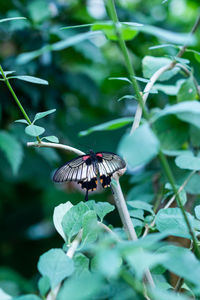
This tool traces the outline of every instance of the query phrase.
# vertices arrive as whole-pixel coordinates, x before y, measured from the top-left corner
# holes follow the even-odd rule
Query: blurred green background
[[[28,57],[24,53],[30,52],[88,31],[88,27],[59,30],[65,26],[86,24],[109,19],[102,1],[98,0],[9,0],[0,2],[0,18],[23,16],[28,19],[12,22],[0,23],[0,59],[4,69],[8,71],[15,70],[18,75],[27,75],[39,77],[48,81],[49,85],[38,85],[18,80],[12,80],[11,84],[30,118],[38,112],[56,108],[57,112],[39,121],[38,125],[46,127],[46,135],[56,135],[61,143],[70,145],[80,149],[86,153],[90,148],[96,151],[116,151],[119,140],[125,129],[97,132],[81,138],[78,133],[92,126],[117,118],[127,116],[133,116],[137,103],[133,100],[117,101],[121,96],[132,93],[132,89],[126,82],[109,80],[108,77],[127,77],[123,59],[116,43],[109,41],[102,35],[97,35],[89,40],[85,40],[70,47],[61,49],[57,51],[44,51]],[[51,177],[54,170],[72,157],[64,152],[51,149],[32,149],[26,147],[26,143],[33,140],[24,133],[24,124],[14,123],[15,119],[21,119],[22,115],[5,84],[1,80],[0,85],[0,121],[1,129],[13,136],[22,147],[23,158],[17,175],[13,173],[4,153],[0,151],[0,263],[0,287],[13,293],[35,291],[38,277],[36,264],[39,256],[50,248],[62,246],[62,240],[53,229],[52,220],[53,208],[60,203],[68,201],[75,203],[83,200],[83,194],[72,184],[68,184],[64,187],[56,186],[52,183]],[[145,1],[137,0],[119,0],[117,4],[118,16],[121,21],[142,23],[157,26],[175,32],[190,32],[198,13],[199,1],[173,0],[166,1],[158,0]],[[149,47],[162,43],[155,36],[139,33],[135,38],[127,43],[138,76],[142,77],[141,60],[146,55],[160,56],[167,55],[174,56],[177,50],[171,47],[162,49],[149,50]],[[152,95],[148,104],[152,107],[163,107],[169,99],[163,92],[158,95]],[[89,197],[98,201],[111,201],[111,190],[106,190]],[[199,77],[199,66],[192,53],[186,53],[185,57],[190,59],[197,78]],[[131,185],[126,174],[122,179],[122,185],[125,193]],[[109,215],[109,222],[115,225],[120,225],[116,212]],[[169,100],[173,103],[176,98],[172,96]],[[200,52],[199,43],[195,49]],[[145,83],[140,83],[143,88]]]

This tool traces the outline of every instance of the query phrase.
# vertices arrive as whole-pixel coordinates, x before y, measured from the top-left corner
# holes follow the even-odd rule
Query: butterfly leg
[[[86,189],[85,200],[86,201],[88,201],[88,189]]]

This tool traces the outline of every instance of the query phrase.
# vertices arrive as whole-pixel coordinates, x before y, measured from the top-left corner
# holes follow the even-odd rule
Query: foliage
[[[194,32],[190,34],[198,13],[198,1],[175,1],[114,1],[110,0],[100,1],[98,10],[95,1],[47,1],[11,0],[0,4],[0,29],[1,33],[0,48],[1,70],[0,81],[1,96],[0,119],[1,126],[0,135],[0,185],[1,201],[0,206],[2,238],[0,253],[3,265],[0,269],[0,299],[8,300],[71,299],[113,299],[153,299],[185,300],[199,297],[200,248],[198,239],[200,230],[200,191],[199,184],[200,114],[199,65],[200,59],[198,22]],[[59,142],[77,148],[84,144],[96,151],[110,151],[119,153],[127,162],[127,172],[121,179],[122,189],[127,201],[128,217],[114,200],[110,188],[106,191],[98,190],[90,196],[93,200],[82,202],[84,196],[73,182],[59,186],[53,184],[51,179],[54,169],[73,157],[69,153],[55,150]],[[144,107],[140,126],[130,135],[133,122],[137,121],[136,107],[146,97],[148,110]],[[133,241],[125,222],[129,217],[138,238]],[[117,181],[113,180],[111,184],[116,201]],[[165,66],[169,67],[152,83],[155,76]],[[40,146],[33,149],[26,147],[27,142],[33,142],[31,146]],[[50,148],[40,147],[46,140]],[[117,17],[112,3],[116,5]]]

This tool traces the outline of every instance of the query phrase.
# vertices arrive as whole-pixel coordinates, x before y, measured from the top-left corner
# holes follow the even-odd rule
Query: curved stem
[[[38,143],[32,142],[28,142],[27,145],[29,147],[39,147],[37,148],[43,147],[47,147],[59,149],[74,153],[78,155],[84,155],[85,153],[80,150],[77,149],[73,147],[62,144],[52,143],[46,142],[42,142],[42,141]]]

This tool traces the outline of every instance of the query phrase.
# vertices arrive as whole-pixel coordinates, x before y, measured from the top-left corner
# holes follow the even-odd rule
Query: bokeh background
[[[90,149],[97,151],[117,151],[117,146],[124,130],[95,132],[87,136],[80,136],[79,132],[91,127],[120,117],[133,116],[136,106],[135,100],[116,101],[124,95],[132,93],[131,88],[125,82],[108,80],[109,77],[125,77],[126,73],[123,58],[116,43],[109,41],[102,34],[75,44],[71,47],[60,49],[56,51],[40,51],[33,55],[32,51],[41,49],[47,45],[58,42],[88,31],[87,27],[59,30],[63,27],[90,23],[109,19],[102,0],[96,0],[8,0],[0,2],[0,18],[23,16],[28,19],[12,22],[0,23],[0,59],[4,69],[8,71],[15,70],[18,75],[27,75],[39,77],[48,81],[50,85],[39,85],[17,80],[11,80],[12,86],[31,119],[38,112],[56,108],[56,112],[39,121],[38,125],[46,127],[46,135],[54,135],[58,137],[61,143],[70,145],[86,152]],[[14,295],[21,293],[36,291],[37,285],[37,263],[39,256],[50,248],[62,246],[62,240],[55,232],[52,223],[53,208],[60,203],[68,201],[74,203],[83,200],[84,195],[72,184],[60,187],[53,185],[51,178],[53,171],[73,156],[63,152],[51,149],[35,149],[26,147],[26,143],[33,140],[24,133],[24,124],[14,123],[15,119],[21,119],[22,115],[5,84],[0,80],[0,128],[14,137],[20,145],[23,158],[18,172],[14,174],[4,152],[0,153],[0,287]],[[119,0],[117,4],[118,14],[121,21],[142,23],[156,26],[176,32],[190,32],[198,13],[199,1],[185,0],[171,0],[167,1],[157,0]],[[160,43],[155,36],[140,33],[131,41],[127,43],[138,76],[142,77],[141,60],[146,55],[175,55],[176,49],[170,48],[150,50],[149,47]],[[150,97],[149,106],[163,107],[168,99],[164,92]],[[111,190],[97,192],[91,197],[98,201],[111,201]],[[191,60],[196,76],[199,77],[199,66],[192,53],[186,53],[185,57]],[[109,214],[109,222],[115,225],[120,225],[117,212]],[[131,184],[128,180],[128,174],[122,177],[123,189],[126,193]],[[172,96],[169,100],[173,103],[176,99]],[[32,53],[27,59],[27,51]]]

